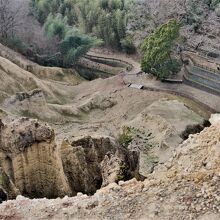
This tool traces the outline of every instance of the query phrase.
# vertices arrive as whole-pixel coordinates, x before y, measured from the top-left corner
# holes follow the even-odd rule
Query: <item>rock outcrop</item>
[[[6,173],[7,171],[5,172],[1,167],[0,170],[0,204],[3,201],[10,199],[12,199],[16,197],[16,196],[20,194],[20,192],[15,186],[11,179]]]
[[[130,122],[126,123],[125,125],[130,128],[130,132],[132,137],[132,140],[128,146],[130,150],[135,150],[140,152],[139,169],[139,173],[145,176],[154,171],[154,167],[169,160],[173,150],[174,149],[187,138],[189,134],[198,133],[209,123],[200,116],[188,108],[182,103],[176,100],[159,100],[150,105],[146,109]]]
[[[209,120],[211,124],[215,124],[220,123],[220,114],[215,114],[211,115],[211,116],[210,120]]]
[[[67,141],[63,141],[60,152],[63,165],[64,172],[67,178],[73,194],[75,194],[78,192],[82,192],[88,194],[93,194],[102,186],[112,182],[117,182],[122,179],[129,179],[135,176],[138,178],[138,153],[132,152],[122,148],[110,137],[95,137],[87,136],[89,137],[76,138],[70,143]],[[116,164],[112,163],[111,159],[108,157],[113,157],[118,159]],[[112,173],[110,178],[109,173]]]
[[[100,187],[112,182],[117,182],[120,180],[126,180],[134,177],[139,178],[138,169],[138,153],[129,151],[121,147],[111,137],[85,137],[77,138],[70,143],[66,138],[60,148],[56,145],[54,131],[48,125],[33,119],[23,118],[12,120],[9,116],[6,123],[0,122],[0,166],[2,170],[0,173],[0,194],[2,200],[13,198],[19,194],[33,198],[39,198],[44,197],[51,198],[62,197],[65,195],[75,195],[79,192],[90,194],[94,194]],[[108,154],[117,159],[121,162],[117,164],[117,169],[108,158]],[[107,176],[111,173],[111,177]]]
[[[69,194],[69,189],[62,171],[61,161],[58,155],[57,147],[54,140],[54,131],[45,124],[40,124],[37,120],[33,120],[25,118],[21,118],[10,122],[5,125],[2,122],[0,134],[1,139],[0,144],[0,165],[22,195],[26,195],[30,197],[45,197],[52,198],[64,195]]]
[[[5,100],[2,105],[4,109],[5,109],[11,113],[16,115],[20,115],[24,117],[27,117],[40,119],[46,121],[55,121],[60,120],[61,116],[60,114],[50,109],[46,101],[44,93],[41,89],[36,89],[29,92],[18,92],[14,95],[9,98],[5,99]],[[44,114],[41,113],[43,112]]]
[[[174,219],[178,220],[185,219],[194,219],[203,220],[207,219],[218,220],[220,217],[220,193],[219,189],[220,175],[220,162],[219,158],[220,154],[220,139],[220,124],[215,123],[209,127],[206,128],[199,134],[192,135],[173,151],[172,155],[167,163],[157,167],[152,174],[149,174],[147,179],[141,183],[134,179],[125,182],[120,180],[118,184],[113,183],[97,191],[93,196],[89,196],[78,193],[76,197],[51,200],[32,200],[18,196],[17,200],[5,202],[0,206],[0,217],[3,219],[13,218],[62,219],[89,219],[134,219],[165,220]]]

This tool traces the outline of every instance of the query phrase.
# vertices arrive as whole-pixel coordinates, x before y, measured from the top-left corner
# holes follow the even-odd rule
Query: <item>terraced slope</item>
[[[189,68],[187,73],[185,76],[185,81],[186,83],[196,87],[203,90],[219,95],[220,95],[220,75],[218,75],[218,74],[202,68],[195,66],[193,66]]]

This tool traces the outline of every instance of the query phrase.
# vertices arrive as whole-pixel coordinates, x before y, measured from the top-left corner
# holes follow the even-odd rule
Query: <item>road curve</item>
[[[184,84],[174,84],[157,81],[151,77],[147,75],[142,73],[141,68],[139,63],[131,58],[123,54],[105,54],[100,52],[94,51],[90,51],[87,55],[98,57],[104,59],[108,59],[113,61],[116,60],[129,64],[133,67],[130,71],[126,71],[124,75],[124,80],[125,84],[132,84],[130,83],[142,84],[144,87],[144,89],[154,91],[163,92],[180,96],[192,100],[211,113],[220,113],[220,97],[216,95],[212,94]]]

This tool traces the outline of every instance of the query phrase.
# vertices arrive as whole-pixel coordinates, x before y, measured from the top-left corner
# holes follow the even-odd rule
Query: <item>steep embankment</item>
[[[71,89],[74,86],[84,81],[74,69],[64,69],[53,67],[43,67],[28,60],[11,50],[1,45],[0,46],[0,84],[0,105],[5,111],[25,116],[30,116],[40,118],[44,120],[62,120],[63,117],[58,113],[52,110],[48,107],[48,103],[52,103],[61,104],[72,98]]]
[[[54,89],[57,86],[76,85],[83,81],[83,80],[77,73],[74,69],[65,69],[54,67],[44,67],[37,64],[23,57],[23,56],[0,44],[0,55],[1,61],[0,59],[1,81],[1,91],[10,94],[10,91],[12,91],[11,94],[18,91],[23,91],[23,92],[32,90],[36,88],[42,88],[48,96],[52,95]]]
[[[127,180],[133,177],[142,179],[154,171],[158,164],[165,163],[169,158],[173,149],[191,133],[200,131],[204,126],[204,119],[180,102],[173,100],[177,97],[164,93],[136,90],[124,85],[119,75],[105,79],[98,79],[90,82],[82,80],[74,70],[65,70],[58,68],[42,67],[3,47],[0,59],[1,71],[1,92],[2,96],[0,104],[2,121],[0,134],[1,144],[0,144],[2,175],[7,177],[1,182],[2,200],[6,198],[15,198],[15,195],[20,194],[32,197],[45,197],[52,198],[65,195],[74,195],[78,192],[92,194],[102,186],[121,180]],[[129,130],[128,134],[123,133],[123,126]],[[54,189],[49,188],[50,184],[54,185]],[[50,122],[50,126],[44,123],[44,121]],[[23,116],[35,119],[22,118]]]
[[[43,198],[41,197],[53,198],[62,197],[66,195],[72,196],[77,194],[77,192],[83,192],[88,194],[92,194],[104,184],[106,184],[123,179],[128,179],[134,177],[139,178],[138,169],[138,153],[131,153],[126,149],[121,147],[110,137],[90,136],[78,138],[71,142],[66,139],[63,141],[61,146],[56,144],[54,130],[50,128],[47,124],[43,124],[36,120],[25,118],[15,119],[13,120],[9,117],[4,119],[7,123],[0,121],[0,167],[2,168],[0,178],[0,191],[3,193],[0,198],[1,200],[12,199],[21,194],[33,198]],[[109,176],[105,174],[109,167]],[[113,165],[110,161],[114,163],[114,168]]]
[[[219,148],[220,124],[218,122],[207,128],[199,134],[193,135],[176,149],[173,150],[173,153],[168,162],[159,166],[144,182],[139,182],[134,179],[127,182],[120,181],[119,184],[113,183],[98,191],[91,197],[79,193],[76,197],[51,200],[44,199],[40,200],[30,200],[20,196],[14,201],[4,202],[0,207],[1,219],[13,218],[18,219],[28,218],[35,219],[125,219],[159,219],[163,220],[174,219],[197,219],[201,220],[208,219],[216,220],[220,218],[219,211],[220,200],[219,181]]]

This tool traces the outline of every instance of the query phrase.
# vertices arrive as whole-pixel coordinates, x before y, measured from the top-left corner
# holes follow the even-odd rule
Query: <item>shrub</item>
[[[128,147],[132,140],[133,139],[131,129],[130,127],[124,126],[122,129],[122,133],[120,133],[117,139],[119,144],[124,147]]]
[[[67,67],[71,67],[80,57],[87,53],[90,48],[101,43],[95,37],[91,37],[88,35],[83,34],[79,32],[79,30],[68,25],[67,18],[62,16],[61,14],[56,14],[55,16],[51,14],[50,14],[47,19],[45,24],[44,27],[46,33],[49,38],[56,37],[58,38],[59,42],[59,51],[61,55],[60,57],[61,61],[56,62],[58,63],[62,63],[61,67],[62,66]]]
[[[45,23],[44,25],[44,29],[48,37],[51,38],[58,35],[59,39],[65,38],[64,37],[67,30],[67,18],[64,17],[60,14],[56,14],[54,17],[51,13],[47,18]]]
[[[129,36],[125,37],[122,41],[121,39],[121,44],[122,50],[128,54],[132,54],[136,52],[136,48],[133,42],[133,40],[131,36]]]
[[[0,37],[0,42],[6,46],[24,55],[26,55],[27,48],[25,44],[17,37],[15,35],[11,35],[13,36],[1,39]]]

